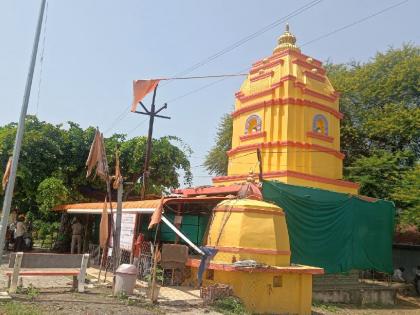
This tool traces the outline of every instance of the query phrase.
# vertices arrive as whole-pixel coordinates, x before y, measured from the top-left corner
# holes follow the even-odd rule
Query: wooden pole
[[[141,114],[149,116],[149,124],[146,151],[144,166],[143,171],[141,193],[141,200],[144,200],[146,196],[146,192],[148,181],[150,175],[150,171],[149,167],[152,150],[153,133],[154,121],[155,117],[167,119],[171,118],[167,116],[158,115],[162,110],[167,108],[166,102],[162,107],[157,110],[155,105],[157,88],[159,86],[156,86],[153,92],[152,104],[150,110],[147,109],[141,101],[140,104],[145,112],[136,111],[135,113]],[[151,296],[153,303],[153,297],[155,282],[156,274],[157,256],[158,246],[156,246],[156,233],[155,238],[155,246],[156,250],[154,254],[154,259],[152,269],[152,281]],[[140,222],[138,215],[136,218],[136,222]],[[157,233],[159,227],[158,225],[156,232]]]
[[[155,102],[157,89],[157,85],[154,90],[153,95],[150,113],[147,143],[145,160],[144,164],[142,181],[141,194],[141,199],[144,200],[145,198],[146,191],[146,187],[149,175],[149,167],[152,147],[153,127],[154,126]]]

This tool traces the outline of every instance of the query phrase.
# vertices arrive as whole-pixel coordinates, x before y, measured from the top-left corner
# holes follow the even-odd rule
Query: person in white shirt
[[[394,270],[393,278],[392,276],[393,281],[398,282],[404,282],[406,281],[403,276],[405,269],[404,267],[399,267],[399,268]]]
[[[72,233],[71,250],[71,254],[75,254],[76,252],[76,245],[77,247],[77,254],[80,254],[81,252],[81,241],[82,227],[81,223],[76,219],[78,218],[74,218],[72,222]]]
[[[24,250],[24,235],[26,231],[26,227],[24,222],[25,218],[23,214],[18,217],[18,221],[16,225],[15,234],[15,251],[20,252]]]

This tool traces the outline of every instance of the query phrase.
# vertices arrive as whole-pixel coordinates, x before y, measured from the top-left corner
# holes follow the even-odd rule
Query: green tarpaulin
[[[346,272],[352,269],[374,269],[378,271],[391,273],[393,269],[392,262],[392,245],[394,226],[395,207],[392,202],[381,200],[371,202],[363,200],[355,196],[318,189],[290,185],[275,181],[263,181],[263,194],[264,200],[273,202],[285,210],[292,254],[291,259],[293,263],[322,267],[328,273]]]

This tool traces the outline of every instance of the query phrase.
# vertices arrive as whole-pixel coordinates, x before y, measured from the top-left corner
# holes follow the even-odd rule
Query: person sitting
[[[404,267],[400,267],[396,269],[395,268],[394,273],[392,279],[393,281],[398,282],[406,282],[406,281],[403,276],[405,269]]]

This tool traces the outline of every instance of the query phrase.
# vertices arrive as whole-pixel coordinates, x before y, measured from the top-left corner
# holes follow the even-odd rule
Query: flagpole
[[[105,145],[104,142],[103,135],[101,135],[102,146],[103,148],[103,153],[102,157],[105,171],[106,181],[107,192],[109,201],[110,209],[110,218],[111,216],[110,225],[110,230],[108,235],[108,239],[106,245],[106,253],[104,254],[108,255],[107,254],[109,243],[109,239],[112,232],[113,240],[113,250],[111,255],[111,259],[113,263],[112,270],[115,278],[115,273],[116,267],[114,263],[114,257],[118,254],[116,253],[115,252],[115,228],[113,214],[112,198],[110,180],[108,163],[106,155]],[[106,276],[107,270],[105,267],[105,278],[106,280]]]
[[[24,132],[25,122],[30,96],[33,77],[36,61],[39,41],[41,32],[44,13],[46,4],[46,0],[42,0],[41,3],[36,31],[33,45],[31,61],[30,64],[26,83],[24,96],[16,135],[13,153],[13,159],[8,183],[7,185],[3,203],[1,224],[0,231],[0,259],[2,258],[5,238],[7,229],[8,219],[12,202],[18,164],[22,143]]]

